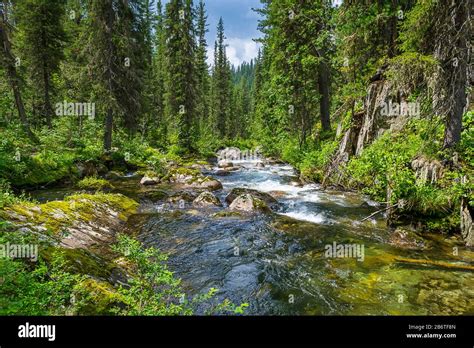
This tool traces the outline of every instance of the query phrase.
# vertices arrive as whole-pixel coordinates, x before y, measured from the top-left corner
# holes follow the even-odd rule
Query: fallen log
[[[426,259],[415,259],[399,257],[396,257],[393,259],[397,262],[412,264],[416,264],[436,266],[451,269],[465,270],[474,271],[474,265],[462,264],[455,263],[443,261],[438,261]]]
[[[378,214],[388,210],[392,208],[396,208],[399,204],[398,202],[397,204],[389,206],[386,207],[375,212],[361,220],[359,221],[362,222],[363,222],[369,219]]]

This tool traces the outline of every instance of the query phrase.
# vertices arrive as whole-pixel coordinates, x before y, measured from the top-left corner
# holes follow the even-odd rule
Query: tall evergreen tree
[[[11,33],[11,26],[8,21],[8,0],[2,0],[0,3],[0,66],[4,69],[14,97],[15,103],[19,116],[24,131],[32,141],[37,142],[37,139],[31,130],[28,118],[27,117],[21,91],[20,85],[22,81],[16,69],[15,62],[15,58],[12,52],[12,46],[10,37]]]
[[[217,39],[215,43],[215,57],[212,81],[213,79],[213,110],[215,117],[217,129],[219,136],[223,138],[231,133],[232,131],[229,126],[229,122],[231,98],[231,77],[230,64],[227,58],[226,51],[224,28],[222,16],[219,20],[217,27]]]
[[[52,0],[48,1],[40,0],[25,0],[18,3],[18,15],[20,35],[22,39],[21,46],[22,55],[27,63],[33,83],[41,101],[40,105],[41,113],[47,125],[52,128],[52,119],[54,114],[53,105],[52,107],[55,87],[53,77],[59,70],[60,61],[64,58],[63,50],[65,38],[65,33],[62,23],[65,7],[64,1],[60,0]]]
[[[199,98],[197,104],[197,113],[200,123],[203,124],[208,121],[209,107],[209,100],[208,100],[210,88],[209,75],[209,67],[207,63],[207,44],[205,36],[208,31],[207,26],[207,17],[205,7],[203,0],[200,0],[197,12],[197,30],[198,44],[196,54],[196,65],[198,82],[197,89]]]
[[[158,0],[156,6],[156,15],[154,35],[154,51],[152,63],[153,78],[151,82],[153,91],[152,96],[152,109],[150,123],[151,138],[150,139],[154,145],[164,147],[167,143],[167,125],[168,121],[165,117],[165,84],[166,52],[165,26],[162,4],[162,0]]]
[[[166,84],[167,92],[167,109],[168,119],[176,118],[177,122],[176,127],[178,145],[183,149],[188,151],[192,150],[195,139],[195,120],[197,89],[197,78],[195,60],[196,49],[195,34],[193,23],[194,17],[193,4],[192,0],[171,0],[166,6],[166,16],[165,23],[167,43],[166,46],[167,68]]]

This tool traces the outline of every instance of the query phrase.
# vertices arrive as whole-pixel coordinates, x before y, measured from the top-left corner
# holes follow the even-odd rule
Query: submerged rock
[[[154,202],[162,200],[168,197],[168,193],[162,190],[151,190],[149,191],[143,192],[141,195],[141,197],[148,199]]]
[[[269,212],[270,210],[264,201],[247,193],[248,194],[242,194],[235,198],[229,206],[230,210],[234,210],[248,212]]]
[[[220,206],[222,206],[222,204],[218,198],[213,194],[210,192],[203,192],[193,201],[193,205],[199,207]]]
[[[243,217],[242,213],[241,213],[237,211],[221,211],[211,215],[211,217],[216,218],[241,218]]]
[[[225,201],[229,204],[233,203],[233,202],[237,197],[241,195],[248,194],[255,198],[256,198],[262,201],[267,205],[269,206],[273,206],[278,204],[278,201],[269,194],[252,189],[242,188],[233,188],[230,193],[226,196]]]
[[[422,249],[426,248],[424,240],[414,232],[406,229],[397,228],[396,230],[391,233],[389,240],[389,244],[400,248],[409,249]]]

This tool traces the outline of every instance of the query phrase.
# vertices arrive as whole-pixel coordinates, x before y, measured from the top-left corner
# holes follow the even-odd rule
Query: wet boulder
[[[230,193],[226,196],[225,201],[229,204],[233,203],[233,202],[237,197],[241,195],[248,194],[262,201],[268,206],[270,207],[278,205],[278,201],[270,195],[270,194],[251,189],[243,188],[233,188]]]
[[[158,184],[160,181],[158,177],[154,177],[146,175],[140,180],[140,184],[145,186],[154,185]]]
[[[222,204],[218,198],[213,194],[210,192],[205,191],[200,194],[193,202],[193,206],[200,207],[218,206],[222,206]]]
[[[233,163],[231,161],[225,160],[220,160],[218,163],[218,167],[223,168],[229,168],[234,167]]]
[[[236,197],[229,206],[230,210],[246,212],[250,213],[261,212],[269,212],[270,210],[263,200],[260,199],[247,193],[248,194],[243,194]]]
[[[168,202],[171,203],[176,204],[182,201],[187,202],[192,202],[196,199],[197,195],[195,193],[187,191],[180,191],[173,194],[168,198]]]
[[[213,179],[209,177],[203,177],[203,179],[195,182],[191,184],[191,187],[198,188],[206,189],[212,191],[214,191],[222,189],[223,187],[221,182],[217,180]]]
[[[179,168],[172,171],[168,174],[166,178],[169,182],[183,185],[189,188],[206,189],[212,191],[222,189],[222,184],[217,180],[207,176],[205,176],[201,173],[199,171],[187,168]]]

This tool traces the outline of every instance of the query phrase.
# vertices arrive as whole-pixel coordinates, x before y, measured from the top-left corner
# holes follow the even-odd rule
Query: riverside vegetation
[[[255,59],[234,68],[227,59],[223,19],[218,21],[213,64],[208,67],[206,35],[208,24],[204,1],[169,0],[164,7],[159,0],[50,1],[30,0],[0,0],[0,245],[39,245],[38,260],[0,257],[0,315],[168,315],[264,313],[277,314],[473,314],[472,280],[474,189],[474,132],[471,7],[468,0],[409,0],[362,2],[343,1],[337,6],[330,1],[260,0],[261,50]],[[341,243],[366,244],[364,261],[334,259],[323,261],[324,243],[333,244],[333,237]],[[238,159],[245,148],[265,154],[249,165]],[[208,265],[209,274],[203,274],[198,265]]]

